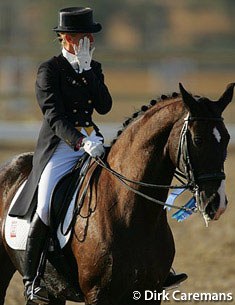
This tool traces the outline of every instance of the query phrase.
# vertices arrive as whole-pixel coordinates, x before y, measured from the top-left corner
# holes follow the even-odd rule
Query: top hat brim
[[[96,33],[100,31],[101,31],[102,27],[100,23],[95,23],[89,26],[83,27],[65,27],[67,26],[62,27],[58,26],[58,27],[53,28],[53,32],[54,31],[58,33],[60,32],[61,33]]]

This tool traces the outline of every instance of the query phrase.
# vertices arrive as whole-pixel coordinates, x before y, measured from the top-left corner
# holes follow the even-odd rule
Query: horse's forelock
[[[220,117],[221,115],[221,113],[218,101],[214,101],[204,96],[194,95],[190,94],[194,100],[195,102],[195,106],[197,107],[193,107],[190,112],[191,112],[192,116],[199,117]]]
[[[219,109],[217,101],[213,101],[207,98],[207,97],[200,96],[193,97],[198,105],[196,113],[193,113],[194,116],[205,117],[212,117],[210,118],[216,117],[220,117],[221,115],[220,109]]]

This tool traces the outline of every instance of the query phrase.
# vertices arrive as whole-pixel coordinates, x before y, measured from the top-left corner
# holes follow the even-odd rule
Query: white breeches
[[[38,189],[38,202],[36,211],[42,220],[48,226],[50,222],[49,215],[50,201],[53,190],[59,180],[72,169],[75,165],[79,158],[79,157],[83,155],[84,151],[75,151],[64,142],[60,140],[60,142],[48,163],[43,171],[39,182]]]

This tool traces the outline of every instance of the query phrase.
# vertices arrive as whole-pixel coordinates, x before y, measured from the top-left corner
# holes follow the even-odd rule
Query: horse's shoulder
[[[17,180],[19,176],[23,176],[26,177],[28,176],[32,168],[32,164],[33,154],[32,152],[26,152],[28,153],[23,153],[18,155],[14,157],[10,160],[5,163],[0,169],[0,181],[4,178],[8,180],[9,181],[13,181]]]

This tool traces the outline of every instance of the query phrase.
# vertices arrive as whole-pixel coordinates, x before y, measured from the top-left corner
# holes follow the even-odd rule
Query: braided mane
[[[148,110],[153,106],[157,104],[157,103],[165,100],[174,99],[178,97],[179,97],[180,94],[176,92],[174,92],[170,95],[160,95],[162,96],[157,99],[154,99],[150,101],[148,105],[143,105],[140,110],[137,111],[133,113],[131,117],[127,118],[123,123],[123,128],[117,132],[116,138],[114,138],[110,145],[112,145],[115,143],[118,138],[127,127],[134,121],[141,116]]]

